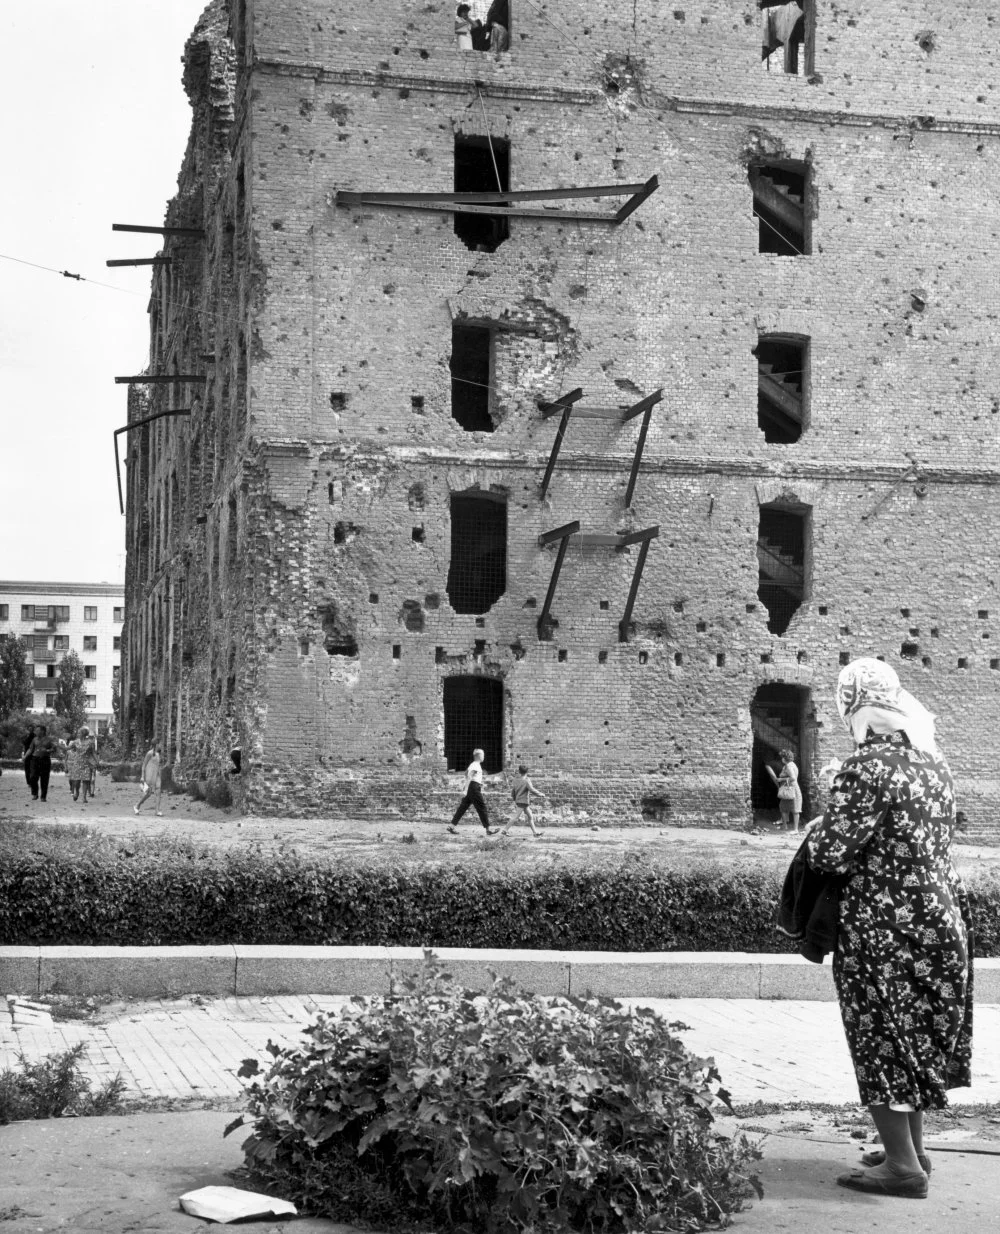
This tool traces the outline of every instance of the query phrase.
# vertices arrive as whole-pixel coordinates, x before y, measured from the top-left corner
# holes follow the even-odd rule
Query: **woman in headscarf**
[[[931,1165],[923,1149],[923,1110],[947,1107],[947,1089],[971,1084],[972,982],[972,926],[965,889],[951,862],[950,849],[955,823],[955,803],[951,773],[935,742],[934,717],[901,686],[894,669],[876,658],[860,658],[842,669],[837,686],[837,708],[857,747],[834,777],[828,808],[808,837],[809,862],[816,869],[848,876],[841,895],[838,942],[833,961],[834,979],[862,1101],[868,1107],[885,1149],[861,1158],[865,1168],[838,1177],[837,1183],[862,1192],[926,1198]]]

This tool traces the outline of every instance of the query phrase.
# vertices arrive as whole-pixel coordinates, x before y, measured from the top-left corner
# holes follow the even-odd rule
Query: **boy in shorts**
[[[547,795],[536,789],[529,778],[527,765],[521,764],[518,768],[518,773],[512,781],[511,794],[515,807],[523,813],[529,824],[533,835],[537,838],[543,833],[536,827],[530,804],[532,796],[536,797],[542,800],[548,800]],[[503,835],[510,829],[504,828]]]

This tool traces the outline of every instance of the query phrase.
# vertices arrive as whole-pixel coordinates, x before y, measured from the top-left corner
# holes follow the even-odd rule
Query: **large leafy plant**
[[[629,1010],[605,997],[543,999],[523,991],[510,979],[496,979],[484,995],[465,990],[449,977],[429,953],[424,966],[392,997],[354,1000],[344,1010],[319,1016],[298,1048],[268,1047],[273,1059],[266,1072],[250,1059],[240,1073],[249,1079],[249,1113],[231,1123],[226,1134],[250,1120],[254,1129],[242,1147],[252,1181],[278,1189],[308,1210],[338,1219],[363,1219],[390,1228],[425,1223],[487,1231],[691,1231],[725,1224],[759,1185],[748,1169],[760,1153],[742,1137],[730,1139],[716,1131],[711,1107],[718,1097],[727,1100],[714,1065],[689,1053],[668,1023],[648,1009]]]

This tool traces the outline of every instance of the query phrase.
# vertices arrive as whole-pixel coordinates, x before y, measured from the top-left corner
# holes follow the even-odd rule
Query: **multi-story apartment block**
[[[100,584],[0,580],[0,636],[13,635],[24,639],[27,646],[26,658],[33,668],[33,711],[44,712],[53,708],[55,683],[60,671],[60,663],[68,652],[75,651],[84,665],[87,693],[87,708],[100,733],[105,731],[112,715],[113,683],[120,673],[121,645],[124,617],[124,586],[107,583]]]
[[[970,825],[1000,808],[995,736],[1000,727],[1000,375],[997,235],[1000,165],[995,16],[988,5],[745,0],[509,1],[505,31],[457,38],[455,5],[400,0],[214,0],[186,46],[185,78],[195,117],[151,290],[151,367],[130,398],[126,679],[134,727],[159,733],[190,765],[226,767],[231,744],[242,746],[247,807],[322,813],[359,804],[437,808],[445,777],[482,745],[491,772],[526,760],[556,798],[614,818],[741,823],[776,800],[766,766],[788,745],[815,802],[820,765],[849,746],[832,701],[839,666],[861,653],[883,655],[937,715]]]

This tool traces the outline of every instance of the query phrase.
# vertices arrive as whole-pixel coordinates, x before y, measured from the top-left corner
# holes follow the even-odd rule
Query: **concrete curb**
[[[170,997],[196,993],[252,997],[285,994],[385,994],[422,960],[422,948],[255,946],[174,947],[0,947],[0,992],[39,997],[49,994],[113,994],[131,997]],[[834,1001],[831,964],[813,965],[798,956],[742,953],[620,953],[440,948],[436,953],[452,974],[470,988],[487,988],[490,969],[511,977],[533,992],[546,995],[592,993],[624,998],[779,999],[793,1001]],[[976,1000],[980,1003],[1000,1003],[1000,959],[982,959],[976,963]]]

